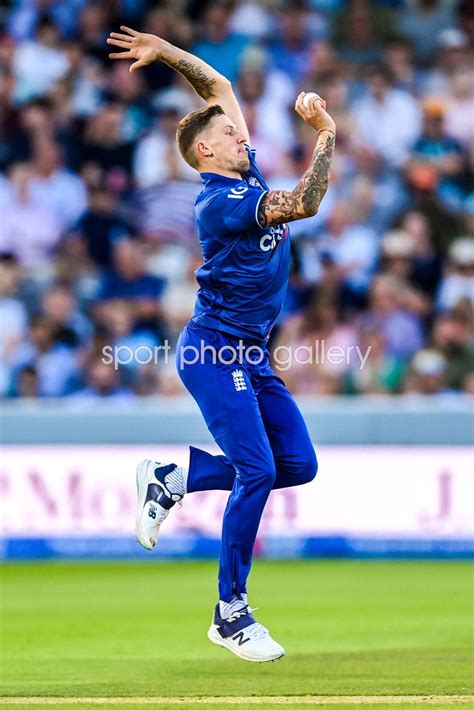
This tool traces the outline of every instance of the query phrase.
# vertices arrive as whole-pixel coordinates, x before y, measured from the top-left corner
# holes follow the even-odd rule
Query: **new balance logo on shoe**
[[[242,370],[238,369],[231,372],[236,392],[237,391],[242,391],[247,390],[247,387]]]
[[[241,631],[231,638],[233,639],[231,640],[237,641],[238,645],[241,646],[250,640],[248,637],[246,638],[243,631]]]
[[[156,507],[151,505],[150,505],[148,513],[148,516],[153,519],[156,519],[157,515]]]

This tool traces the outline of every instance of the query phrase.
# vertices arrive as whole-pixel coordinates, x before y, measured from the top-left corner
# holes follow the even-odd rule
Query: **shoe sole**
[[[135,526],[138,541],[143,547],[149,551],[153,549],[155,545],[151,543],[150,539],[143,529],[142,520],[142,514],[148,490],[148,486],[150,482],[148,474],[148,468],[150,464],[154,465],[155,467],[156,463],[146,459],[139,462],[136,472],[137,500]]]
[[[251,657],[242,652],[239,648],[237,648],[225,639],[218,635],[211,626],[208,631],[207,636],[212,643],[229,650],[241,659],[252,662],[261,663],[273,661],[280,659],[285,655],[285,652],[279,654],[271,657]]]

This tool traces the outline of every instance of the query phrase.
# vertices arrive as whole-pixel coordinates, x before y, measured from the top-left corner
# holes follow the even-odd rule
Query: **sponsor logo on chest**
[[[275,226],[270,227],[269,233],[268,233],[261,237],[259,245],[261,250],[265,251],[274,250],[277,244],[284,237],[287,227],[286,223],[281,225]]]

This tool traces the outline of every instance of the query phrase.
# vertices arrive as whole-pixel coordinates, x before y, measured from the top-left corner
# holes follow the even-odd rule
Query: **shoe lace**
[[[268,637],[269,633],[267,629],[260,623],[256,622],[256,623],[250,626],[246,629],[246,633],[249,635],[252,640],[256,640]]]
[[[227,620],[227,621],[231,622],[236,620],[258,609],[258,608],[251,609],[249,605],[245,605],[236,610],[231,613]]]

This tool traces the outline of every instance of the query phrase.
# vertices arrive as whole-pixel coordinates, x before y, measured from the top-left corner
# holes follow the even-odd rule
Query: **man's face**
[[[250,170],[250,163],[245,146],[245,137],[236,127],[229,117],[221,115],[214,118],[198,140],[198,146],[203,146],[208,150],[203,150],[200,154],[200,161],[201,171],[206,172],[220,171],[242,173]]]
[[[375,99],[379,101],[383,101],[389,89],[389,85],[383,76],[379,74],[375,74],[369,78],[369,87],[372,94]]]
[[[440,137],[443,133],[443,118],[437,116],[425,115],[424,120],[424,130],[427,136],[432,138],[436,138]]]

